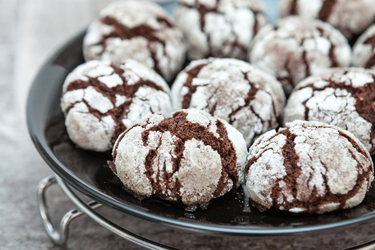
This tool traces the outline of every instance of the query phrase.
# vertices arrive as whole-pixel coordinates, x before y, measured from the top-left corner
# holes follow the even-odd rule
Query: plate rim
[[[371,223],[375,218],[375,211],[366,215],[341,221],[319,225],[312,225],[296,227],[275,227],[247,226],[236,225],[226,226],[199,222],[197,223],[175,219],[171,219],[163,216],[142,211],[121,202],[104,193],[82,180],[57,159],[48,145],[45,136],[45,128],[42,129],[43,138],[40,138],[34,127],[32,115],[35,111],[36,107],[34,105],[33,93],[37,90],[39,79],[43,77],[43,72],[47,69],[49,65],[54,65],[55,59],[76,42],[84,36],[85,30],[80,32],[71,38],[56,50],[40,68],[33,81],[29,90],[27,99],[26,116],[28,131],[36,149],[48,166],[69,185],[79,192],[97,201],[106,206],[139,218],[156,223],[160,223],[174,228],[208,234],[219,235],[254,236],[252,237],[274,236],[287,236],[322,233],[326,231],[338,230],[342,230],[346,228]]]

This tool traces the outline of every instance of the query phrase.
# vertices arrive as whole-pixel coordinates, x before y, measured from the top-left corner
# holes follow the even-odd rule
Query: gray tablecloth
[[[25,117],[25,108],[28,90],[37,71],[50,54],[71,37],[85,28],[88,24],[109,1],[101,0],[0,0],[0,190],[0,250],[25,249],[47,249],[51,250],[64,249],[142,249],[142,248],[124,240],[103,228],[84,215],[71,223],[69,242],[61,248],[52,243],[45,232],[38,212],[36,198],[36,188],[39,181],[44,177],[52,173],[36,151],[28,135]],[[143,236],[165,244],[186,249],[338,249],[366,242],[375,238],[375,233],[372,229],[375,224],[370,224],[344,230],[334,233],[310,236],[273,239],[269,238],[255,239],[250,238],[214,237],[175,230],[165,226],[160,226],[105,208],[99,209],[103,215],[116,221],[126,228]],[[57,223],[63,214],[74,207],[74,206],[56,185],[47,194],[53,221]]]

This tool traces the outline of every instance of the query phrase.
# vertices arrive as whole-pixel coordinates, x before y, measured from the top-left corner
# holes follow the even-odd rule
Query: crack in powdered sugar
[[[331,67],[337,67],[339,66],[335,53],[334,54],[336,46],[335,45],[332,41],[330,37],[325,30],[319,27],[317,28],[321,35],[321,36],[325,38],[330,42],[329,57],[331,63]]]
[[[202,68],[208,64],[206,62],[205,64],[201,64],[194,67],[188,71],[186,72],[188,76],[183,86],[188,88],[189,90],[189,92],[185,95],[184,95],[182,103],[182,108],[185,109],[189,108],[192,96],[195,92],[198,86],[196,86],[192,85],[192,83],[193,79],[197,77]]]
[[[180,2],[179,5],[185,7],[189,9],[193,9],[197,10],[199,14],[200,28],[201,32],[207,36],[208,51],[203,58],[214,57],[225,58],[229,55],[236,55],[235,57],[239,59],[245,60],[248,48],[238,42],[238,34],[235,32],[234,23],[226,19],[226,23],[230,26],[231,31],[230,31],[234,38],[230,40],[232,41],[226,40],[223,44],[224,47],[231,46],[231,52],[222,53],[224,52],[219,49],[213,50],[211,43],[211,35],[209,32],[205,32],[205,28],[206,22],[205,18],[208,13],[214,13],[225,16],[224,12],[218,10],[222,0],[216,0],[215,6],[211,7],[206,5],[199,2],[199,0],[195,0],[193,4],[189,4],[185,2]],[[259,20],[260,16],[265,15],[262,11],[255,9],[251,7],[246,7],[253,13],[254,17],[253,33],[253,37],[257,34],[261,27],[260,28]],[[240,9],[241,7],[232,6],[237,9]]]
[[[298,0],[292,0],[290,5],[289,14],[292,15],[296,15],[297,13],[297,4]]]
[[[337,2],[337,0],[320,0],[323,2],[318,14],[317,18],[325,22],[327,22]],[[296,15],[301,14],[303,13],[300,13],[297,7],[300,4],[302,4],[300,0],[293,0],[290,2],[289,13],[287,14],[292,15]]]
[[[75,106],[76,104],[81,102],[85,103],[88,108],[90,113],[92,114],[100,120],[104,117],[110,115],[115,122],[115,130],[112,136],[112,141],[113,143],[121,133],[127,129],[125,125],[123,124],[122,119],[126,117],[129,111],[129,108],[132,103],[136,93],[139,88],[147,86],[156,90],[166,92],[162,87],[149,80],[141,79],[134,84],[128,85],[127,81],[123,75],[125,71],[122,69],[113,65],[110,66],[114,69],[114,74],[117,74],[121,79],[123,83],[114,87],[110,88],[98,80],[99,77],[88,77],[88,81],[77,80],[69,84],[66,91],[71,91],[79,89],[85,89],[88,87],[93,87],[96,91],[104,96],[109,99],[112,104],[113,104],[114,108],[109,110],[105,113],[101,113],[101,112],[91,107],[87,101],[83,100],[74,103],[69,106],[65,111],[66,114],[68,114],[69,110]],[[126,101],[121,105],[117,107],[115,104],[116,102],[116,95],[126,96]]]
[[[250,65],[235,59],[205,59],[197,63],[202,63],[183,72],[183,78],[180,77],[178,83],[172,91],[179,89],[179,92],[174,93],[175,102],[184,109],[193,108],[201,109],[226,121],[237,128],[243,135],[247,134],[246,141],[249,144],[266,130],[273,129],[281,124],[282,116],[281,110],[284,105],[284,94],[282,90],[281,85],[276,79],[262,72]]]
[[[204,4],[199,3],[199,0],[195,0],[194,4],[192,5],[190,5],[186,3],[179,3],[180,5],[190,9],[194,9],[198,10],[200,17],[200,27],[201,31],[207,35],[207,43],[210,44],[210,38],[211,40],[210,34],[205,33],[204,29],[205,25],[205,17],[207,13],[212,12],[219,13],[218,10],[218,8],[220,0],[217,0],[216,5],[213,7],[209,7]],[[209,50],[204,57],[209,57],[213,56],[211,50],[212,50],[211,46],[208,46],[208,50]]]
[[[299,163],[299,157],[295,149],[296,143],[295,143],[297,135],[291,133],[290,128],[288,128],[277,133],[269,139],[267,139],[267,143],[271,143],[272,139],[279,136],[286,136],[285,144],[282,147],[282,155],[284,160],[283,164],[285,169],[286,174],[283,178],[278,178],[272,187],[271,197],[272,201],[272,206],[285,210],[290,210],[294,208],[304,208],[310,213],[316,213],[321,205],[339,203],[338,209],[343,209],[348,200],[358,194],[361,190],[365,182],[370,183],[371,181],[371,177],[372,165],[368,166],[367,169],[360,165],[359,160],[351,150],[349,147],[348,150],[352,157],[357,163],[356,167],[358,175],[353,188],[344,194],[337,193],[333,193],[328,183],[329,166],[320,159],[320,162],[325,170],[325,172],[320,174],[323,179],[322,185],[325,187],[324,195],[319,195],[316,186],[313,187],[309,196],[304,198],[298,197],[298,189],[300,185],[297,181],[302,172],[302,167],[303,163]],[[368,153],[363,150],[356,142],[356,141],[341,131],[339,131],[338,136],[346,138],[355,149],[366,158],[368,158]],[[262,159],[264,153],[273,149],[268,146],[265,150],[263,147],[259,156],[251,158],[248,163],[246,173],[261,157]],[[288,201],[280,184],[280,182],[285,183],[293,198]],[[313,129],[324,129],[327,127],[321,126],[317,126]],[[310,183],[313,175],[310,173],[307,183]],[[304,130],[308,128],[305,125],[300,127]],[[310,166],[315,171],[313,164]],[[314,161],[309,154],[312,163]]]
[[[243,106],[239,106],[237,109],[232,111],[229,116],[229,122],[231,125],[234,121],[233,116],[240,110],[244,107],[245,107],[249,106],[252,112],[260,119],[263,124],[264,122],[260,116],[255,112],[252,106],[251,104],[250,106],[250,102],[255,99],[256,93],[258,92],[259,88],[255,86],[255,84],[251,82],[249,78],[248,77],[248,72],[243,72],[244,79],[247,81],[250,86],[250,89],[245,99],[245,103]],[[273,99],[272,97],[271,99]],[[275,115],[276,117],[276,114]]]
[[[165,48],[165,40],[159,36],[156,32],[158,31],[145,24],[131,28],[129,28],[120,23],[117,19],[109,16],[105,17],[101,19],[102,24],[108,25],[113,27],[113,30],[110,34],[106,35],[103,34],[101,40],[96,45],[103,45],[103,52],[106,47],[106,42],[108,38],[119,38],[122,40],[129,40],[136,37],[145,37],[148,41],[148,47],[151,53],[151,56],[155,64],[154,68],[157,73],[161,75],[161,71],[158,65],[159,62],[156,56],[156,51],[150,46],[150,42],[156,42],[161,43]],[[166,27],[170,28],[173,25],[165,18],[161,17],[157,17],[157,21],[161,22]],[[165,50],[163,50],[164,54],[165,56]]]
[[[295,90],[299,90],[303,88],[312,88],[313,91],[311,96],[307,100],[302,103],[305,108],[305,112],[304,116],[305,120],[309,120],[309,109],[306,104],[307,102],[315,96],[316,91],[322,91],[328,88],[338,89],[342,90],[346,90],[356,101],[354,105],[359,116],[360,116],[367,121],[372,124],[370,138],[371,136],[370,143],[375,137],[375,95],[375,75],[372,75],[373,82],[357,88],[352,86],[352,82],[350,79],[350,85],[346,84],[346,82],[337,82],[330,78],[321,80],[327,81],[329,84],[322,88],[315,87],[313,83],[309,84]],[[347,71],[342,75],[346,75],[351,71]]]
[[[165,132],[170,132],[172,136],[174,136],[178,138],[175,143],[175,148],[174,152],[173,165],[172,173],[168,173],[164,170],[164,176],[160,177],[156,180],[163,179],[168,185],[172,179],[172,176],[179,170],[181,161],[185,148],[185,142],[194,139],[201,141],[207,146],[209,146],[220,155],[222,166],[222,173],[213,196],[219,196],[227,185],[229,179],[233,181],[233,186],[237,186],[239,181],[236,169],[237,156],[223,123],[218,120],[216,123],[217,129],[217,133],[221,136],[218,139],[215,135],[208,131],[208,128],[196,123],[189,122],[186,118],[188,114],[182,111],[176,113],[170,118],[166,118],[158,124],[142,132],[142,138],[144,146],[147,146],[149,133],[152,131]],[[152,169],[153,159],[155,158],[154,153],[150,151],[148,154],[148,159],[145,160],[146,169]],[[181,185],[177,185],[169,190],[172,192],[171,196],[181,200],[180,189]],[[150,172],[147,176],[151,181],[153,189],[153,193],[163,196],[161,190],[152,179]]]
[[[333,10],[333,9],[337,2],[337,0],[324,0],[321,8],[319,12],[318,17],[319,19],[325,22],[327,22]]]
[[[250,60],[261,68],[268,71],[273,72],[276,77],[284,86],[286,94],[290,94],[292,88],[305,78],[320,71],[321,69],[333,67],[340,67],[349,66],[349,59],[346,55],[351,53],[344,36],[331,27],[319,20],[311,22],[307,19],[302,17],[289,16],[284,19],[282,19],[271,29],[255,39],[249,53]],[[295,46],[294,50],[287,48],[286,41],[293,41],[290,46]],[[296,32],[291,31],[288,27],[294,25]],[[275,51],[279,56],[271,55],[271,51]],[[271,58],[278,58],[283,61],[281,62]],[[340,52],[340,57],[335,55]],[[261,48],[256,50],[253,48]],[[268,39],[271,37],[275,39]]]
[[[305,66],[305,78],[309,76],[310,74],[310,64],[307,58],[307,51],[304,47],[303,44],[306,38],[302,38],[304,39],[301,39],[300,45],[303,49],[302,58],[302,60]],[[293,81],[293,85],[295,86],[296,85]]]
[[[371,57],[368,59],[364,67],[366,68],[370,68],[375,65],[375,54],[372,53]],[[372,47],[372,51],[374,49],[375,45],[375,35],[373,35],[371,36],[364,41],[364,44],[368,44]]]

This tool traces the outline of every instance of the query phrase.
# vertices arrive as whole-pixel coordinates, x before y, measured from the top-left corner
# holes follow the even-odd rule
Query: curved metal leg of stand
[[[48,187],[56,183],[56,180],[54,176],[50,176],[45,178],[39,183],[38,187],[37,198],[40,214],[42,218],[44,227],[52,241],[56,244],[61,245],[65,244],[68,238],[69,226],[70,222],[84,213],[77,209],[71,210],[64,215],[60,222],[59,228],[60,229],[56,230],[51,222],[46,202],[45,196],[45,192]],[[88,205],[94,210],[102,205],[92,200]]]
[[[94,209],[103,205],[93,201],[87,204],[82,201],[65,183],[61,178],[56,175],[54,176],[46,177],[38,184],[38,203],[41,217],[42,217],[44,226],[49,236],[53,242],[59,245],[63,245],[68,239],[68,227],[71,221],[83,214],[85,214],[102,226],[123,238],[148,249],[163,250],[178,250],[175,248],[169,247],[147,239],[133,233],[113,223],[94,211]],[[56,231],[50,220],[45,200],[45,190],[50,186],[57,182],[61,188],[69,198],[79,209],[74,209],[65,214],[60,223],[59,231]]]

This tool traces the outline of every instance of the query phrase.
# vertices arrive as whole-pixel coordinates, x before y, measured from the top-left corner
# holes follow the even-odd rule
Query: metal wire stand
[[[131,232],[121,227],[105,218],[96,212],[95,210],[103,205],[95,201],[91,201],[87,203],[83,202],[60,177],[56,175],[52,175],[41,180],[38,186],[37,198],[40,214],[43,221],[44,228],[53,242],[58,245],[63,245],[67,242],[70,223],[76,218],[84,214],[88,216],[100,225],[123,238],[148,249],[163,250],[177,250],[177,248],[169,247],[142,237]],[[47,188],[57,183],[68,197],[78,208],[73,209],[66,213],[61,220],[58,230],[52,225],[46,203],[45,193],[46,193]],[[375,249],[375,240],[373,241],[345,250],[368,250]]]
[[[61,178],[56,175],[52,176],[49,176],[40,181],[39,186],[38,184],[37,198],[40,214],[42,218],[44,227],[53,242],[58,245],[62,245],[66,243],[68,239],[69,225],[74,219],[84,214],[88,216],[100,225],[123,238],[148,249],[167,250],[176,250],[176,248],[169,247],[147,239],[133,233],[119,226],[105,218],[96,212],[95,209],[100,207],[103,205],[95,201],[88,202],[87,204],[80,199]],[[47,207],[45,194],[47,189],[52,185],[56,184],[57,183],[68,197],[78,208],[71,210],[64,215],[60,222],[59,228],[57,229],[52,225]]]

